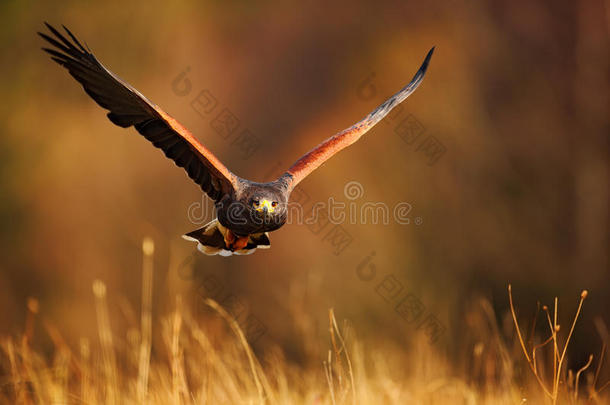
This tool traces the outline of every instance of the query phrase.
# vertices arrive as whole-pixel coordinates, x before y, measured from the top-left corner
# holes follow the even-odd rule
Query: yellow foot
[[[234,234],[231,230],[227,229],[227,231],[224,236],[225,244],[229,250],[233,251],[237,251],[242,249],[247,246],[249,240],[249,236],[240,237]]]

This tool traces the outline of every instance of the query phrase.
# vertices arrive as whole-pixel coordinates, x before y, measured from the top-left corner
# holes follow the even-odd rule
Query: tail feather
[[[183,235],[184,239],[198,243],[197,247],[199,251],[207,255],[213,255],[230,256],[234,254],[239,255],[247,255],[251,254],[259,248],[266,249],[270,247],[270,241],[267,233],[262,233],[250,235],[247,245],[242,249],[235,251],[230,250],[225,243],[225,236],[227,229],[219,223],[217,219],[215,219],[203,227]]]

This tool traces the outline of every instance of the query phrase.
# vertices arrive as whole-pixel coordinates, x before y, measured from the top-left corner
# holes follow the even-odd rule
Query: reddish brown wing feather
[[[218,158],[195,138],[190,131],[189,131],[176,120],[167,114],[155,105],[155,109],[162,119],[170,125],[172,129],[188,142],[189,146],[196,151],[202,164],[209,170],[212,172],[216,180],[226,182],[228,181],[232,187],[235,187],[237,182],[237,178]],[[229,190],[224,190],[226,194]]]
[[[289,181],[290,188],[293,188],[308,175],[338,152],[355,142],[371,128],[387,115],[392,109],[414,92],[422,81],[434,50],[433,47],[428,53],[420,68],[410,83],[368,115],[362,120],[351,127],[329,138],[325,141],[303,156],[290,167],[284,176],[291,178]]]
[[[55,48],[43,48],[56,62],[65,67],[76,80],[81,83],[88,95],[101,106],[109,111],[108,118],[115,124],[122,127],[134,126],[138,132],[163,151],[166,156],[174,161],[176,165],[185,169],[187,173],[212,199],[217,200],[237,187],[238,178],[225,166],[184,127],[132,87],[103,66],[88,49],[84,47],[68,29],[64,28],[71,41],[50,25],[45,23],[55,38],[39,32],[39,34]]]

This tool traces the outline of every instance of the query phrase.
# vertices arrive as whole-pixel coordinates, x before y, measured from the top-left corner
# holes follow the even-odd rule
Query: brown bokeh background
[[[155,314],[165,314],[179,292],[196,309],[211,275],[220,285],[217,298],[235,297],[267,327],[259,348],[276,343],[297,360],[305,349],[298,336],[310,330],[326,337],[328,307],[352,322],[359,335],[380,341],[402,344],[423,331],[403,320],[375,289],[390,274],[447,329],[435,347],[452,354],[468,336],[467,312],[479,296],[490,299],[503,325],[508,301],[505,287],[511,282],[524,316],[533,316],[536,300],[549,304],[558,295],[563,316],[572,315],[582,288],[590,291],[573,349],[575,359],[585,358],[601,346],[594,319],[610,322],[609,223],[609,4],[602,1],[523,1],[445,2],[222,2],[108,2],[101,4],[68,0],[59,4],[12,1],[1,2],[0,125],[0,333],[19,333],[24,327],[26,297],[38,297],[43,317],[53,322],[69,341],[96,335],[91,285],[96,278],[107,283],[117,326],[138,311],[141,279],[141,240],[148,235],[155,240]],[[40,51],[42,40],[35,35],[46,22],[64,24],[85,41],[103,63],[184,124],[238,175],[262,182],[319,142],[360,119],[410,80],[430,47],[437,47],[423,85],[403,105],[402,116],[382,122],[354,146],[341,153],[302,184],[311,201],[347,201],[343,187],[352,180],[363,185],[363,201],[412,204],[410,225],[342,224],[352,241],[337,255],[330,240],[305,225],[288,225],[272,235],[272,248],[247,257],[224,258],[193,255],[194,247],[179,236],[195,228],[187,214],[191,204],[203,201],[199,188],[134,131],[114,127],[74,80]],[[228,108],[261,144],[247,159],[238,145],[216,133],[209,123],[222,108]],[[424,152],[405,142],[396,132],[397,122],[410,115],[422,126],[422,137],[433,136],[447,150],[433,166]],[[208,90],[219,102],[214,114],[202,118],[190,104],[201,90]],[[374,281],[362,281],[355,269],[374,253],[370,262],[377,271]],[[177,91],[172,82],[186,70],[191,89],[187,96]]]

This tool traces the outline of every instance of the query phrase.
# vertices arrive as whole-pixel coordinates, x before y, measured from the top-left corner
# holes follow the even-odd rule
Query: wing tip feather
[[[431,58],[435,50],[435,46],[433,46],[428,52],[422,64],[417,72],[414,77],[412,81],[421,80],[425,74],[429,65]]]

